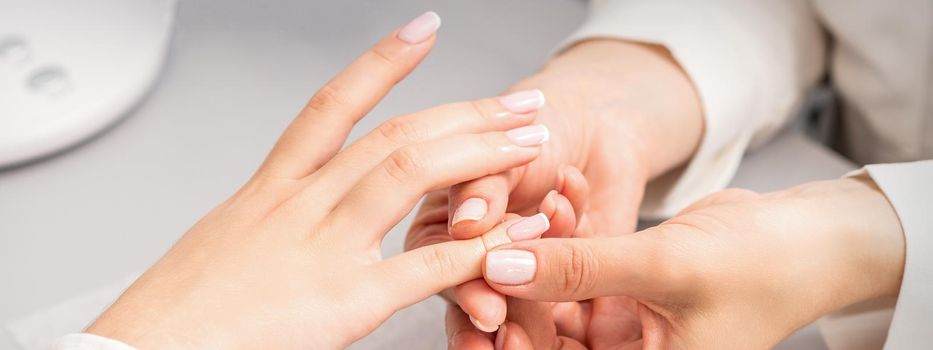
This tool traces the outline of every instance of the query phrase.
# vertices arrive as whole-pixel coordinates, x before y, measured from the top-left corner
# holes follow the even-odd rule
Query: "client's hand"
[[[727,190],[707,197],[664,224],[635,234],[609,238],[548,239],[514,243],[488,252],[483,270],[487,283],[498,292],[527,300],[564,301],[622,294],[636,300],[642,335],[630,341],[598,345],[529,332],[550,316],[550,310],[523,309],[526,317],[508,322],[497,332],[496,349],[608,348],[617,349],[755,349],[771,347],[798,328],[833,310],[858,302],[898,294],[904,261],[904,239],[896,213],[870,179],[842,179],[808,184],[780,192],[760,194],[742,190]]]
[[[140,348],[265,348],[342,348],[373,330],[394,312],[456,284],[481,277],[482,258],[489,248],[512,241],[501,226],[474,239],[432,245],[383,260],[379,250],[384,234],[405,216],[426,192],[526,164],[537,157],[548,130],[542,126],[530,126],[535,115],[506,110],[494,99],[446,105],[390,120],[343,151],[339,150],[352,126],[429,52],[440,20],[430,12],[382,40],[317,92],[283,135],[255,176],[230,198],[208,214],[88,328],[87,332],[119,340]]]

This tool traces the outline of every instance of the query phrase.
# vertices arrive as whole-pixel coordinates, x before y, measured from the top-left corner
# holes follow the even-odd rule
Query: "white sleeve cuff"
[[[933,218],[930,214],[929,198],[933,198],[933,160],[906,163],[869,165],[865,168],[891,204],[900,220],[906,245],[905,254],[905,264],[901,287],[886,341],[885,349],[927,348],[933,343],[933,334],[930,327],[933,322],[933,282]]]
[[[592,0],[587,21],[561,45],[566,48],[579,41],[595,38],[613,38],[658,44],[666,47],[691,79],[698,92],[704,111],[705,129],[701,145],[688,165],[649,184],[641,210],[641,216],[647,218],[663,218],[672,216],[691,203],[710,193],[723,188],[729,183],[749,145],[773,134],[795,110],[806,89],[816,81],[822,71],[823,41],[820,29],[805,3],[798,1],[763,1],[721,0],[697,2],[687,2],[672,0],[636,1],[622,0]]]
[[[136,350],[136,349],[122,342],[92,334],[86,333],[77,333],[73,334],[69,334],[63,337],[50,348],[52,350]]]

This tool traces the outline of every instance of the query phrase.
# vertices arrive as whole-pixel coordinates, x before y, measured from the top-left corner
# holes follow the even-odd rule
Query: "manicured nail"
[[[498,328],[499,330],[499,326],[493,326],[484,324],[475,318],[471,315],[469,317],[470,320],[476,328],[483,332],[490,333],[495,332]]]
[[[549,221],[547,217],[544,213],[539,213],[513,224],[506,229],[507,234],[512,241],[519,241],[526,240],[538,237],[549,229]]]
[[[536,110],[544,105],[546,101],[543,93],[537,89],[532,90],[526,90],[517,92],[501,97],[499,101],[501,105],[511,112],[516,113],[527,113]]]
[[[508,138],[516,145],[525,147],[541,145],[549,140],[549,131],[547,127],[540,124],[536,124],[517,128],[510,130],[505,133]]]
[[[486,215],[487,209],[487,204],[485,200],[480,198],[469,198],[462,203],[454,212],[451,224],[453,226],[462,221],[468,220],[477,221],[482,219]]]
[[[487,253],[485,261],[486,267],[486,278],[492,282],[504,285],[521,285],[532,281],[536,271],[536,259],[533,253],[525,250],[505,249],[491,251]]]
[[[497,350],[503,350],[504,348],[505,339],[506,335],[506,325],[504,324],[499,327],[494,344],[494,349]]]
[[[429,11],[414,19],[399,30],[396,37],[409,44],[416,44],[426,40],[437,31],[441,24],[440,18],[434,11]]]

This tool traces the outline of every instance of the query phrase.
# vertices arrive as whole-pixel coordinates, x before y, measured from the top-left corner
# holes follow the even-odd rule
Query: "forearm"
[[[697,149],[703,134],[703,113],[698,94],[685,72],[662,46],[618,40],[598,39],[581,42],[552,59],[542,70],[514,86],[515,91],[532,87],[541,88],[548,97],[548,103],[562,110],[577,112],[571,118],[571,122],[588,123],[584,129],[598,135],[585,135],[591,149],[600,145],[604,137],[625,138],[646,171],[646,176],[651,179],[686,162]]]

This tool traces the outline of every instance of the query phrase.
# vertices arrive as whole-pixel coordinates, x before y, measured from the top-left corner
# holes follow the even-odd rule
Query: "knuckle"
[[[391,69],[399,66],[398,60],[389,52],[385,51],[385,49],[379,46],[377,46],[370,50],[366,53],[376,61],[380,62]]]
[[[504,139],[504,135],[500,134],[487,133],[482,135],[481,139],[485,147],[487,147],[490,151],[494,151],[499,149],[505,144]]]
[[[479,119],[484,121],[490,119],[490,114],[487,109],[482,100],[475,100],[467,102],[467,105],[473,114],[479,118]]]
[[[588,249],[576,246],[564,245],[558,249],[558,256],[560,260],[560,272],[558,280],[558,288],[567,295],[572,296],[584,296],[594,289],[596,280],[598,276],[598,261],[594,258],[594,254]]]
[[[397,150],[390,155],[385,164],[385,169],[389,176],[400,183],[404,183],[408,182],[419,174],[425,172],[425,166],[416,148],[408,146]]]
[[[462,269],[462,264],[455,259],[453,255],[446,250],[442,249],[440,245],[429,245],[420,249],[425,249],[424,254],[421,255],[423,259],[422,263],[433,276],[445,276],[455,271],[458,271]]]
[[[323,113],[327,113],[332,112],[345,104],[346,100],[342,93],[331,85],[327,84],[314,94],[307,104],[307,108],[311,110]]]
[[[380,125],[377,129],[381,136],[393,143],[400,145],[408,144],[414,142],[421,141],[424,137],[424,132],[417,126],[415,122],[397,117],[389,120]]]

